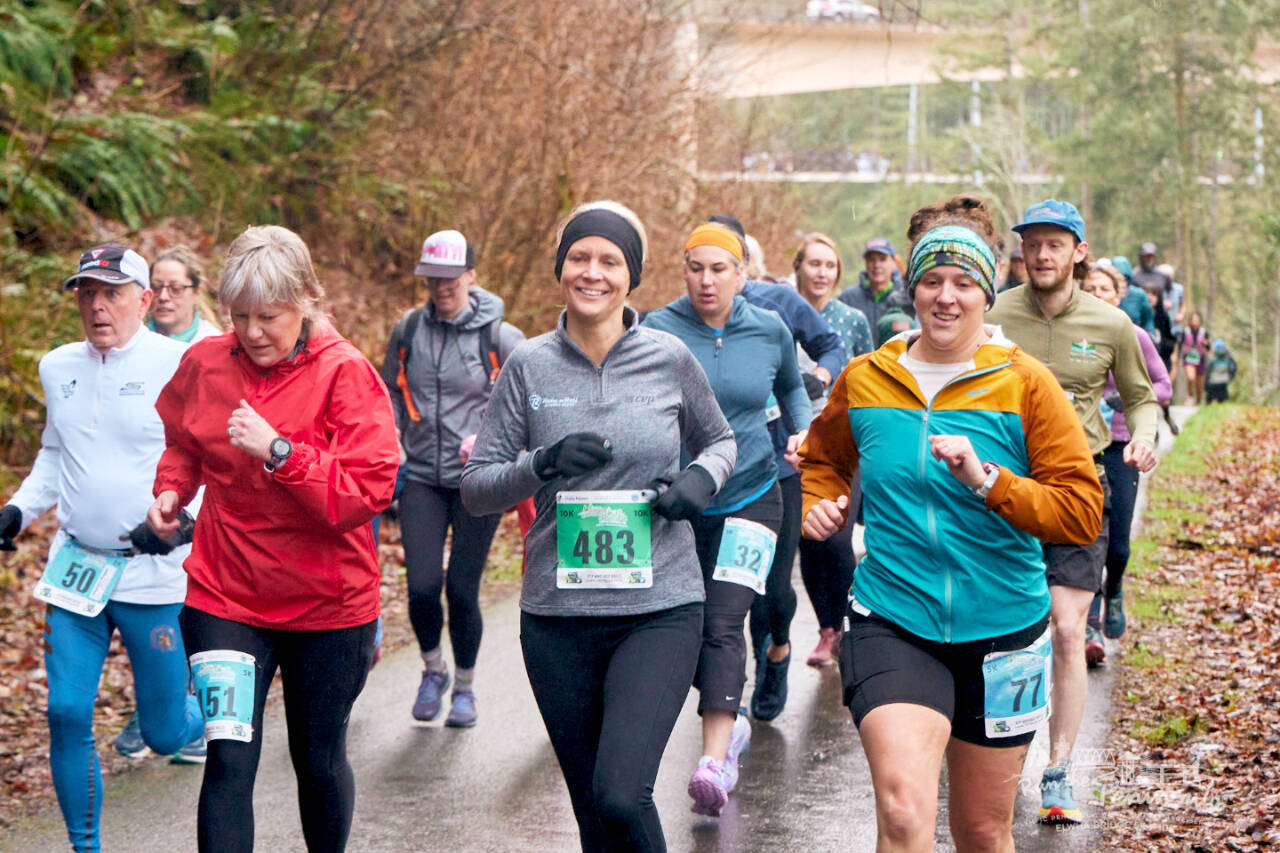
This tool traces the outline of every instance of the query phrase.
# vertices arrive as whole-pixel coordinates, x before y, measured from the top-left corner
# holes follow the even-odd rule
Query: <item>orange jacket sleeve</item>
[[[850,370],[866,359],[860,357],[847,365],[833,384],[827,404],[810,426],[807,437],[800,449],[802,460],[799,467],[802,485],[802,520],[821,499],[834,500],[849,494],[853,476],[858,464],[858,453],[854,445],[848,408],[847,377]],[[849,514],[846,508],[844,515],[847,524]]]

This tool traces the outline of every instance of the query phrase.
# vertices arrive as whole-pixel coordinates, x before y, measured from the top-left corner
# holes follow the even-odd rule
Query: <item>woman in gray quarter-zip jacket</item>
[[[629,209],[609,201],[577,208],[560,231],[555,267],[565,308],[554,330],[519,345],[503,369],[462,481],[462,498],[472,513],[489,513],[533,494],[539,511],[526,540],[526,570],[521,601],[521,642],[530,682],[569,790],[584,850],[666,850],[652,792],[662,754],[692,681],[701,643],[703,584],[690,523],[731,475],[737,447],[702,369],[687,348],[673,335],[640,326],[625,297],[639,283],[646,241],[642,224]],[[682,448],[693,461],[681,471]]]

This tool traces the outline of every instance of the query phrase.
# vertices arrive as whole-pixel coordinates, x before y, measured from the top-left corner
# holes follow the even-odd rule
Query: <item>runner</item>
[[[1013,850],[1011,822],[1021,769],[1037,725],[1048,715],[1049,597],[1040,541],[1089,542],[1098,534],[1103,497],[1083,432],[1050,372],[984,322],[984,312],[994,301],[995,233],[985,209],[969,209],[961,216],[938,216],[914,240],[907,276],[921,330],[905,333],[846,367],[801,449],[806,539],[823,540],[850,523],[848,493],[855,470],[863,469],[867,552],[854,577],[840,653],[844,692],[870,765],[876,798],[878,850],[933,850],[941,764],[947,762],[950,830],[958,850]]]
[[[1152,339],[1158,343],[1159,330],[1155,323],[1154,305],[1147,299],[1147,292],[1143,284],[1135,278],[1132,266],[1125,256],[1115,256],[1109,261],[1119,271],[1126,281],[1126,287],[1122,293],[1119,308],[1127,314],[1133,323],[1144,329]]]
[[[538,512],[526,540],[520,636],[528,677],[571,797],[583,851],[664,851],[666,846],[652,792],[662,754],[693,680],[700,644],[704,591],[688,519],[697,517],[732,471],[736,455],[734,439],[700,367],[684,345],[672,336],[639,325],[636,312],[624,302],[640,281],[648,239],[634,212],[614,202],[596,202],[576,207],[558,233],[555,269],[565,307],[555,330],[518,345],[501,372],[460,486],[465,506],[476,516],[500,511],[513,501],[535,494]],[[652,506],[640,490],[651,484],[664,489]],[[693,458],[681,471],[681,448]]]
[[[1180,344],[1187,310],[1184,298],[1184,287],[1173,280],[1174,268],[1166,264],[1157,264],[1158,248],[1154,242],[1144,242],[1139,249],[1139,267],[1132,272],[1132,279],[1143,291],[1150,291],[1152,287],[1156,288],[1163,306],[1169,317],[1175,348]]]
[[[1139,483],[1139,472],[1124,462],[1124,449],[1130,438],[1121,401],[1113,378],[1108,378],[1102,402],[1102,411],[1111,428],[1112,440],[1102,455],[1107,479],[1112,491],[1104,585],[1095,595],[1088,618],[1085,652],[1087,663],[1098,666],[1105,661],[1106,651],[1103,635],[1116,640],[1126,631],[1122,584],[1130,553],[1130,536]],[[1080,289],[1117,308],[1124,278],[1112,265],[1091,264]],[[1145,331],[1133,324],[1158,403],[1167,405],[1172,396],[1172,383],[1157,348]],[[1105,625],[1102,620],[1102,608],[1105,595]]]
[[[199,286],[204,275],[198,258],[187,246],[179,245],[162,252],[152,263],[149,271],[153,298],[147,327],[173,339],[188,343],[221,333],[217,326],[200,316],[197,309],[204,304]],[[120,754],[133,758],[143,758],[151,752],[142,738],[138,714],[136,710],[116,738],[113,745]],[[206,758],[206,746],[202,732],[197,739],[185,745],[171,757],[170,762],[177,764],[203,764]]]
[[[812,416],[809,400],[797,366],[793,339],[781,319],[735,295],[744,282],[742,244],[734,230],[714,222],[695,227],[685,244],[684,277],[689,294],[646,316],[645,325],[673,333],[689,347],[709,378],[717,401],[733,430],[739,453],[734,473],[705,511],[692,521],[706,592],[702,646],[695,683],[700,692],[698,711],[702,718],[703,754],[688,787],[695,813],[718,816],[738,778],[738,757],[749,741],[750,726],[740,709],[747,650],[742,625],[756,594],[764,592],[784,511],[766,412],[773,398],[791,424],[807,424]],[[794,451],[799,437],[792,435],[787,449]]]
[[[1083,263],[1088,251],[1083,220],[1072,204],[1052,199],[1028,207],[1022,223],[1013,229],[1020,234],[1030,277],[1028,286],[1001,294],[989,316],[1016,344],[1049,367],[1065,391],[1082,423],[1105,491],[1109,496],[1101,456],[1113,439],[1099,407],[1109,372],[1114,375],[1132,438],[1123,451],[1124,462],[1145,473],[1155,467],[1157,405],[1132,322],[1124,313],[1080,292],[1074,281],[1085,272]],[[1079,823],[1080,815],[1067,774],[1071,753],[1083,713],[1088,687],[1084,646],[1087,615],[1094,594],[1102,582],[1108,534],[1108,496],[1101,533],[1092,544],[1045,544],[1045,557],[1052,600],[1054,713],[1050,720],[1050,762],[1043,775],[1041,821]]]
[[[198,846],[205,853],[252,850],[254,835],[253,790],[262,743],[263,711],[272,677],[281,670],[291,758],[297,775],[302,831],[309,851],[345,849],[355,802],[354,778],[346,756],[346,725],[371,663],[380,595],[380,576],[369,522],[391,499],[399,459],[392,410],[383,384],[365,358],[336,332],[323,313],[323,293],[306,246],[296,234],[276,225],[247,228],[230,246],[219,282],[219,300],[231,318],[234,331],[193,344],[156,404],[168,443],[157,467],[149,523],[163,536],[203,482],[207,510],[198,518],[195,548],[185,564],[189,582],[181,623],[205,720],[208,755],[198,809]]]
[[[1182,363],[1186,381],[1187,393],[1187,405],[1199,405],[1203,402],[1205,385],[1205,373],[1208,345],[1208,333],[1204,328],[1201,314],[1197,311],[1192,311],[1182,335],[1181,344]]]
[[[855,566],[855,561],[851,539],[854,525],[850,524],[832,536],[822,541],[803,539],[799,544],[801,575],[819,623],[819,641],[806,660],[807,665],[817,667],[836,663],[840,641],[840,629]],[[866,317],[859,310],[832,298],[842,271],[839,251],[832,239],[815,231],[803,236],[794,263],[798,290],[841,335],[845,362],[874,349]],[[855,477],[850,501],[851,513],[856,518],[861,494],[860,478]]]
[[[204,305],[204,293],[200,288],[203,271],[198,257],[186,245],[178,245],[161,253],[152,263],[150,273],[154,298],[150,317],[147,322],[147,328],[188,344],[221,333],[216,325],[200,316],[200,310]]]
[[[1211,353],[1208,359],[1205,375],[1205,394],[1206,404],[1227,402],[1228,388],[1230,381],[1234,379],[1237,371],[1237,364],[1223,339],[1219,338],[1214,340]]]
[[[755,663],[754,687],[749,710],[756,719],[770,721],[781,715],[787,702],[790,653],[790,627],[798,604],[792,578],[800,532],[800,484],[798,473],[789,460],[799,461],[787,448],[790,436],[806,425],[791,424],[775,401],[769,405],[769,430],[775,453],[783,511],[772,564],[766,580],[765,595],[756,597],[751,605],[749,627]],[[848,361],[838,332],[793,287],[769,284],[748,279],[740,291],[749,304],[775,312],[788,327],[805,360],[802,375],[811,400],[821,398],[833,379]],[[709,220],[728,226],[745,239],[744,267],[749,268],[751,242],[736,217],[718,214]]]
[[[865,268],[860,274],[858,282],[844,289],[839,295],[839,300],[861,311],[871,326],[876,327],[882,315],[893,308],[913,316],[913,310],[901,273],[895,260],[896,254],[892,244],[887,238],[877,237],[867,242],[863,256]]]
[[[503,320],[503,300],[475,286],[474,250],[459,231],[450,230],[433,233],[425,240],[415,275],[427,277],[427,305],[404,313],[391,334],[381,372],[390,392],[406,463],[399,509],[409,597],[408,610],[425,667],[411,713],[416,720],[432,721],[441,713],[443,696],[452,681],[441,644],[444,615],[440,600],[442,589],[448,601],[449,629],[456,671],[446,727],[471,727],[478,721],[473,678],[484,625],[478,600],[482,573],[501,514],[474,517],[462,506],[458,485],[501,365],[525,335]],[[443,550],[452,531],[448,571],[444,571]]]
[[[1005,281],[999,288],[998,293],[1013,289],[1026,283],[1027,279],[1026,265],[1022,253],[1021,244],[1014,246],[1008,256],[1008,270]]]
[[[77,851],[99,850],[103,783],[93,732],[95,698],[112,635],[119,629],[133,672],[141,742],[157,753],[170,754],[201,737],[202,722],[195,697],[187,697],[187,663],[177,621],[186,585],[181,561],[190,553],[190,516],[163,540],[145,522],[151,478],[164,446],[161,421],[153,407],[161,389],[174,373],[186,347],[143,328],[143,320],[153,299],[146,263],[136,252],[110,242],[83,253],[78,272],[63,283],[63,290],[73,289],[87,339],[59,347],[41,358],[39,369],[48,413],[41,448],[29,475],[0,513],[0,549],[12,550],[11,538],[43,512],[56,504],[59,527],[34,595],[47,603],[44,633],[52,777],[71,845]]]

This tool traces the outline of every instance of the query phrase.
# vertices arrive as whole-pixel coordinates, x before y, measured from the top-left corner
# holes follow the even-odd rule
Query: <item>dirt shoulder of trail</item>
[[[57,527],[51,511],[38,519],[17,540],[18,551],[0,555],[0,831],[19,819],[56,806],[49,765],[48,725],[45,717],[48,693],[43,651],[44,604],[32,597],[32,591],[45,566],[49,547]],[[114,751],[113,740],[133,712],[134,696],[130,663],[117,633],[108,652],[94,714],[94,730],[104,777],[126,772],[149,761],[166,761],[165,757],[125,758]],[[394,520],[382,522],[379,551],[382,576],[383,641],[380,654],[387,654],[415,641],[407,612],[407,597],[398,524]],[[513,594],[518,587],[522,547],[514,513],[503,516],[481,588],[481,607]],[[278,676],[269,702],[279,699]]]
[[[1115,697],[1116,715],[1094,796],[1105,799],[1105,846],[1118,850],[1253,851],[1280,848],[1280,539],[1280,412],[1273,409],[1209,407],[1189,423],[1187,432],[1151,485],[1146,532],[1135,544],[1126,589],[1130,628],[1123,641]]]

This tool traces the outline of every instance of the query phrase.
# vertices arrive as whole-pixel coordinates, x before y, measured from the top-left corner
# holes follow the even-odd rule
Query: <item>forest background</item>
[[[980,192],[1007,226],[1033,201],[1051,195],[1078,202],[1097,252],[1135,257],[1138,243],[1152,239],[1242,364],[1237,395],[1261,403],[1280,398],[1280,92],[1254,58],[1280,30],[1280,0],[883,0],[879,7],[887,39],[895,28],[938,27],[952,34],[949,66],[1019,67],[1021,76],[979,88],[953,81],[918,89],[914,127],[906,86],[767,98],[731,98],[731,82],[711,79],[720,28],[737,20],[805,22],[803,0],[374,0],[170,0],[0,0],[0,488],[10,492],[37,451],[44,407],[36,366],[45,351],[83,336],[73,302],[58,289],[82,249],[112,238],[148,255],[183,241],[205,256],[212,282],[224,247],[248,224],[280,223],[298,231],[310,245],[339,328],[377,363],[394,319],[424,296],[411,273],[425,234],[448,226],[463,230],[477,247],[479,283],[506,299],[509,318],[531,335],[549,329],[560,306],[551,266],[555,227],[574,203],[609,196],[635,207],[650,230],[651,256],[636,304],[652,308],[680,294],[679,247],[689,227],[713,212],[734,212],[761,241],[772,272],[786,274],[799,233],[823,229],[843,247],[847,286],[861,267],[860,245],[886,234],[900,245],[910,211],[957,190]],[[944,187],[907,181],[828,185],[727,181],[713,176],[759,169],[764,157],[797,169],[861,156],[890,171],[971,174],[969,183]]]

